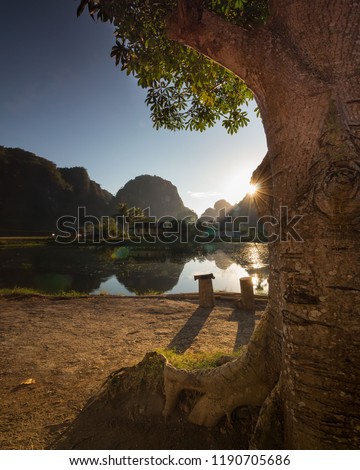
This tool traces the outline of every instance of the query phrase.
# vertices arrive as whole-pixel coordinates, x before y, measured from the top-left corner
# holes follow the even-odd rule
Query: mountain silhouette
[[[127,182],[124,187],[119,190],[115,197],[113,208],[115,213],[119,204],[125,203],[129,208],[136,207],[142,209],[150,208],[150,215],[157,218],[164,217],[173,217],[177,219],[182,219],[186,217],[192,217],[196,218],[196,214],[191,210],[185,207],[176,187],[169,181],[158,176],[142,175]]]
[[[90,178],[86,169],[81,167],[65,168],[59,168],[51,161],[19,148],[7,148],[0,145],[0,236],[48,235],[57,231],[56,223],[59,218],[66,215],[77,216],[79,207],[86,207],[86,215],[90,215],[98,217],[109,216],[116,214],[119,203],[126,203],[129,208],[136,207],[143,209],[150,207],[150,214],[158,218],[165,216],[169,216],[181,219],[188,217],[196,218],[196,214],[184,206],[177,189],[171,182],[157,176],[142,175],[126,183],[124,187],[120,189],[115,197]]]
[[[0,236],[9,235],[32,235],[49,234],[56,230],[56,220],[63,215],[76,215],[78,206],[85,206],[88,213],[97,216],[110,214],[110,203],[113,198],[111,194],[104,190],[95,182],[90,179],[87,172],[84,168],[59,168],[53,163],[30,152],[17,148],[7,148],[0,146]]]

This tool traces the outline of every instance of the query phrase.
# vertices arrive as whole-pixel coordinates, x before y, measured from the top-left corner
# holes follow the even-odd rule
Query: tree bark
[[[360,2],[344,0],[318,0],[314,3],[295,0],[271,0],[270,5],[271,15],[267,24],[258,31],[247,31],[235,26],[225,26],[225,21],[206,11],[186,29],[186,17],[181,17],[181,27],[176,30],[174,17],[170,27],[172,39],[184,42],[233,71],[253,89],[262,115],[269,150],[267,160],[253,176],[260,186],[258,198],[261,209],[277,219],[277,241],[270,244],[271,273],[268,310],[247,351],[236,364],[225,365],[213,379],[178,373],[167,366],[165,373],[168,399],[165,414],[170,412],[181,388],[193,388],[205,393],[190,415],[191,421],[211,426],[224,414],[229,414],[234,407],[251,402],[254,390],[258,391],[255,402],[263,405],[252,446],[259,448],[284,447],[290,449],[352,449],[360,447],[360,367],[360,256],[359,252],[360,202]],[[303,241],[299,241],[292,230],[291,219],[295,215],[303,215],[295,230]],[[272,424],[276,424],[277,443],[271,435]],[[287,207],[288,221],[281,207]]]
[[[204,10],[199,13],[199,6],[194,9],[194,0],[178,0],[178,9],[168,21],[167,33],[169,38],[188,46],[213,60],[243,79],[252,90],[256,93],[261,91],[258,79],[260,65],[258,59],[261,50],[269,48],[271,39],[268,29],[260,25],[252,29],[247,29],[229,23],[214,13]],[[198,4],[203,2],[195,2]]]

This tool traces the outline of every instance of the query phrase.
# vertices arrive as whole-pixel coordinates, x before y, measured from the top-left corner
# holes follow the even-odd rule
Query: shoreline
[[[75,293],[67,296],[66,294],[48,294],[39,292],[29,293],[16,292],[16,288],[8,290],[15,290],[15,293],[7,293],[3,294],[0,289],[0,298],[11,298],[16,296],[31,297],[60,298],[68,299],[102,297],[106,297],[122,299],[148,299],[146,298],[155,299],[186,299],[197,300],[199,297],[199,293],[195,292],[166,294],[167,293],[162,294],[126,295],[106,293],[107,294],[89,294]],[[233,300],[238,301],[241,297],[241,292],[214,292],[215,300]],[[255,300],[268,300],[268,295],[266,294],[254,294]]]

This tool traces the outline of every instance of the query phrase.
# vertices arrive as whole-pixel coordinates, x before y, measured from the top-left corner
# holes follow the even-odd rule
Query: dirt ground
[[[68,298],[32,296],[0,297],[0,449],[43,449],[49,447],[77,416],[88,399],[97,392],[111,371],[136,364],[148,352],[160,348],[171,348],[183,353],[188,351],[205,352],[217,351],[232,352],[248,341],[261,312],[261,308],[255,314],[238,310],[230,297],[217,299],[214,309],[199,308],[195,298],[179,298],[94,296],[75,298]]]

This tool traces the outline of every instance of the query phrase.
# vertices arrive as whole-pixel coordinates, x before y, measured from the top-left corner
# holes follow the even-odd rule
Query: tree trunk
[[[270,244],[271,275],[268,310],[247,351],[238,363],[224,366],[213,379],[179,373],[167,365],[165,379],[168,400],[165,415],[171,411],[181,388],[194,388],[204,394],[190,415],[191,421],[212,426],[219,418],[241,404],[252,403],[263,404],[252,446],[259,448],[284,447],[290,449],[351,449],[360,447],[360,367],[360,258],[359,252],[360,206],[360,2],[344,0],[318,0],[314,3],[295,0],[272,0],[269,23],[260,30],[244,31],[236,26],[226,29],[223,20],[205,12],[197,28],[192,21],[189,31],[182,13],[181,29],[176,29],[172,18],[170,37],[187,44],[223,64],[246,81],[253,90],[260,108],[267,137],[269,151],[266,164],[260,166],[253,178],[260,186],[258,201],[263,210],[278,220],[276,242]],[[214,27],[220,32],[223,49],[215,45]],[[241,44],[248,44],[251,57],[247,61]],[[291,218],[296,215],[304,216],[295,226]]]

